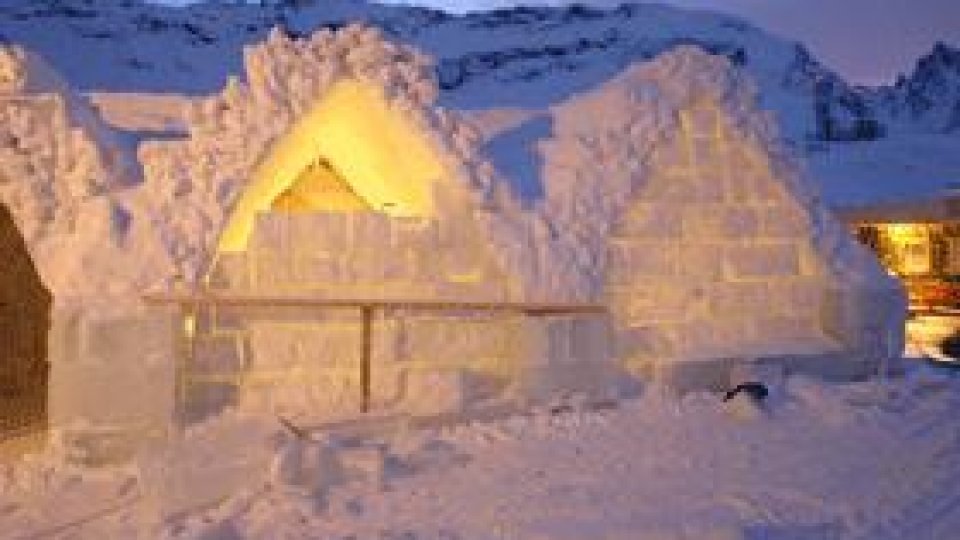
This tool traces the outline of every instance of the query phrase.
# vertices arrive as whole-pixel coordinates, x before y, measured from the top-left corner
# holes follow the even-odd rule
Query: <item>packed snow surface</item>
[[[300,476],[264,466],[231,476],[228,472],[250,456],[275,454],[281,461],[295,443],[274,420],[226,415],[185,435],[208,454],[199,478],[177,472],[189,460],[169,460],[160,474],[150,470],[155,456],[141,458],[139,468],[91,471],[62,465],[54,453],[2,469],[0,524],[6,538],[68,537],[75,538],[262,539],[296,538],[365,539],[728,539],[954,539],[960,527],[960,431],[956,414],[960,401],[960,379],[954,374],[916,366],[903,379],[836,386],[795,377],[776,387],[760,408],[741,398],[724,404],[717,394],[695,393],[680,397],[649,387],[637,398],[601,408],[581,407],[574,403],[498,419],[425,426],[386,422],[365,430],[361,425],[314,433],[317,443],[300,443],[304,448],[323,448],[342,473],[327,469]],[[210,470],[228,471],[219,482],[229,489],[227,498],[208,500],[206,506],[164,507],[165,491],[209,491]],[[156,455],[176,455],[174,450],[157,446]]]

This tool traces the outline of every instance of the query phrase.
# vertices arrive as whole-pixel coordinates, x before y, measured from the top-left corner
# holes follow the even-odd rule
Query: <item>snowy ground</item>
[[[751,415],[748,407],[724,406],[714,394],[690,394],[681,399],[653,388],[613,409],[561,412],[545,410],[500,420],[385,431],[362,439],[336,438],[330,443],[348,474],[321,473],[326,489],[310,490],[279,483],[267,473],[241,476],[227,501],[156,524],[160,487],[140,484],[137,478],[157,478],[133,468],[92,473],[42,460],[3,468],[0,528],[2,538],[125,538],[270,539],[293,538],[370,539],[698,539],[956,539],[960,523],[960,375],[917,366],[904,378],[888,383],[826,384],[795,378],[772,393],[765,413]],[[276,434],[243,422],[242,440],[221,441],[223,452],[258,452],[276,440]],[[382,476],[377,474],[376,455],[387,455]],[[203,480],[197,476],[191,489],[204,490]]]

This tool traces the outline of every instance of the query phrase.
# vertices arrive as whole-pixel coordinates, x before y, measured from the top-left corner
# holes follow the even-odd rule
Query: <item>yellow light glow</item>
[[[197,323],[196,316],[192,314],[186,314],[183,319],[183,334],[188,340],[192,340],[196,336],[197,330]]]
[[[369,204],[358,196],[350,187],[343,178],[336,173],[325,161],[318,160],[307,167],[289,188],[284,191],[272,203],[272,209],[276,211],[289,212],[313,212],[322,211],[333,212],[356,211],[368,211],[372,210]]]
[[[423,137],[400,111],[391,109],[380,88],[352,80],[344,80],[335,84],[323,98],[284,136],[273,146],[255,170],[248,186],[235,205],[232,215],[220,237],[219,248],[223,253],[245,250],[257,213],[273,210],[275,201],[282,209],[326,211],[356,211],[360,206],[396,216],[433,216],[433,183],[442,176],[442,166]],[[349,186],[349,190],[336,190],[326,202],[319,204],[314,196],[327,188],[303,188],[291,199],[289,191],[317,160],[325,163]]]
[[[890,243],[890,248],[885,260],[892,271],[898,275],[921,275],[929,273],[932,269],[932,249],[928,226],[924,224],[896,223],[885,225],[884,231]]]
[[[926,239],[927,233],[926,226],[917,224],[897,223],[899,224],[889,224],[885,225],[886,232],[892,241],[899,244],[919,239]]]
[[[453,273],[447,274],[447,278],[450,282],[457,283],[479,283],[483,281],[485,277],[482,269],[475,269],[469,272]]]

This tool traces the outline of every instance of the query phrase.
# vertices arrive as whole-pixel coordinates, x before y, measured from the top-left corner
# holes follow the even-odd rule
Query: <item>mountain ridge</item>
[[[205,2],[185,7],[158,6],[137,0],[15,0],[0,8],[0,39],[21,44],[43,55],[81,91],[103,91],[208,94],[222,88],[229,76],[241,72],[243,46],[263,39],[275,25],[296,36],[358,20],[380,28],[390,37],[413,44],[435,57],[442,105],[468,110],[502,106],[535,108],[549,106],[612,77],[634,61],[645,60],[681,44],[695,44],[744,68],[756,80],[763,106],[777,112],[785,137],[800,146],[827,141],[873,140],[889,132],[954,132],[960,129],[960,64],[960,51],[939,43],[930,54],[920,59],[914,72],[891,87],[869,88],[855,86],[817,60],[802,44],[774,36],[734,16],[651,4],[625,4],[607,9],[575,4],[563,7],[519,7],[454,15],[427,8],[370,4],[352,0],[261,2],[262,5]]]

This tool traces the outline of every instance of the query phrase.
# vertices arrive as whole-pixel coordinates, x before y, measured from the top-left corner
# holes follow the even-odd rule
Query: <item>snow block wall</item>
[[[160,309],[134,309],[128,306],[86,304],[57,310],[51,327],[49,356],[52,367],[49,394],[50,423],[72,460],[93,465],[115,463],[130,459],[141,449],[165,438],[174,420],[176,391],[176,359],[179,352],[179,317],[171,311]]]
[[[511,298],[510,286],[474,222],[392,217],[372,212],[287,214],[276,212],[259,215],[247,252],[220,254],[210,285],[216,289],[243,294],[371,299],[497,302]],[[473,403],[508,393],[526,399],[547,398],[549,394],[573,389],[602,391],[600,380],[604,373],[605,318],[555,316],[532,318],[515,313],[478,313],[465,310],[421,312],[393,308],[373,320],[371,406],[422,414],[459,411]],[[201,380],[215,362],[229,367],[218,371],[216,380],[229,383],[189,398],[198,414],[230,404],[300,418],[318,419],[349,416],[361,409],[362,328],[358,310],[274,310],[271,316],[240,309],[206,324],[226,326],[231,315],[244,321],[233,338],[209,328],[197,338],[212,349],[199,351],[195,372]]]
[[[534,319],[516,314],[469,313],[429,313],[394,310],[375,317],[372,324],[370,406],[375,410],[425,415],[463,412],[483,403],[502,403],[504,399],[541,402],[571,392],[581,392],[597,397],[609,394],[615,370],[606,361],[610,355],[597,354],[607,348],[608,328],[604,319],[580,316],[558,316]],[[338,311],[321,314],[286,309],[261,318],[252,317],[249,311],[239,314],[244,321],[240,340],[220,334],[218,338],[200,338],[194,365],[187,376],[195,381],[188,400],[187,421],[197,420],[231,406],[258,413],[272,413],[302,421],[324,421],[355,416],[362,407],[361,361],[362,325],[358,312]],[[217,384],[203,384],[205,376]]]
[[[243,368],[237,381],[235,402],[240,408],[260,412],[269,411],[299,420],[313,412],[316,418],[342,417],[354,414],[361,409],[362,394],[361,377],[361,357],[362,328],[359,313],[351,314],[335,313],[289,320],[267,320],[252,322],[248,324],[250,355],[249,364]],[[377,353],[382,354],[384,340],[378,336],[375,348]]]
[[[442,226],[436,218],[394,218],[376,212],[315,213],[261,213],[245,253],[221,253],[209,282],[212,287],[234,293],[368,299],[475,301],[496,302],[507,298],[509,285],[474,223],[457,223],[455,227]],[[295,415],[308,411],[322,411],[321,415],[348,415],[360,410],[361,321],[358,315],[332,311],[321,316],[285,313],[286,322],[251,320],[248,324],[249,362],[237,375],[236,401],[243,406]],[[466,369],[498,375],[503,373],[502,365],[519,360],[517,349],[523,346],[515,317],[426,317],[397,313],[375,320],[371,396],[375,406],[390,406],[407,399],[405,387],[423,371]]]
[[[690,47],[682,47],[634,67],[596,90],[573,99],[553,111],[553,136],[538,143],[544,164],[546,196],[540,208],[553,261],[540,267],[555,280],[561,271],[579,277],[570,283],[609,304],[616,327],[616,355],[637,373],[675,378],[677,370],[694,370],[690,361],[732,359],[749,362],[777,357],[790,366],[805,357],[814,372],[866,376],[874,363],[901,346],[905,308],[901,286],[832,219],[781,143],[771,118],[757,109],[754,89],[726,60]],[[722,373],[713,375],[717,386],[725,384]]]
[[[272,212],[260,214],[247,251],[238,254],[221,253],[218,258],[218,266],[230,274],[221,276],[225,283],[217,284],[216,268],[212,277],[214,286],[226,286],[230,289],[280,293],[285,292],[314,293],[362,298],[478,300],[496,301],[507,299],[509,284],[493,256],[491,244],[480,234],[476,224],[463,220],[453,225],[430,218],[394,218],[377,212],[313,213]]]
[[[655,149],[649,175],[617,222],[608,243],[608,299],[617,319],[625,326],[622,353],[631,363],[650,364],[678,359],[690,360],[787,354],[836,352],[841,347],[825,335],[821,319],[825,300],[833,285],[827,278],[825,265],[812,243],[810,215],[771,170],[767,154],[729,129],[724,113],[713,103],[706,102],[679,112],[679,130]]]
[[[269,412],[300,420],[316,421],[352,417],[361,410],[363,392],[361,383],[362,325],[359,313],[351,311],[315,312],[285,310],[270,317],[251,319],[250,312],[243,313],[244,323],[242,342],[250,349],[245,361],[238,361],[237,341],[228,341],[221,335],[218,351],[212,350],[217,344],[213,340],[201,338],[196,363],[189,376],[197,380],[212,374],[220,387],[198,384],[189,400],[190,418],[199,418],[228,406],[261,413]],[[454,412],[464,408],[468,400],[489,397],[509,384],[510,372],[524,357],[526,334],[521,317],[480,315],[431,316],[394,312],[374,318],[372,330],[370,404],[375,409],[421,413]]]

